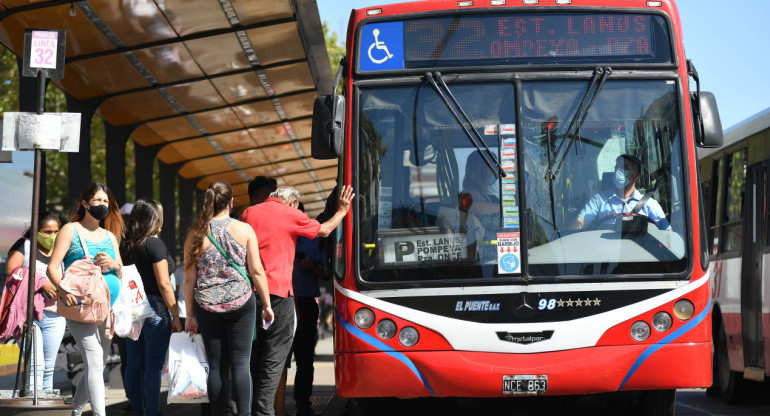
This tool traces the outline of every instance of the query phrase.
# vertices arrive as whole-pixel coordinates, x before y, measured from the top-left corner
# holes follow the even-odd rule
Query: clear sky
[[[700,76],[702,90],[710,91],[715,94],[723,127],[726,129],[770,107],[770,70],[770,0],[678,0],[677,4],[682,22],[685,52],[688,59],[692,59]],[[384,0],[317,0],[321,19],[327,21],[331,30],[337,32],[339,39],[344,40],[351,9],[366,7],[396,2]]]

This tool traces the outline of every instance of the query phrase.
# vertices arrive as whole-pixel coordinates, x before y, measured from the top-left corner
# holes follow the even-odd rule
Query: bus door
[[[767,182],[767,165],[760,163],[749,167],[747,171],[745,194],[745,203],[742,262],[741,273],[741,321],[744,358],[744,365],[748,375],[757,372],[752,370],[761,370],[763,380],[765,367],[762,322],[762,270],[765,235],[765,223],[767,216],[765,198],[765,189]]]

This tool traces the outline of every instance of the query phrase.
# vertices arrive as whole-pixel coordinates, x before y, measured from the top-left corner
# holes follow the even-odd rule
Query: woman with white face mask
[[[29,377],[29,387],[38,390],[51,390],[53,386],[53,375],[56,358],[65,330],[66,324],[65,319],[56,313],[54,301],[56,296],[56,288],[48,279],[35,294],[35,305],[39,304],[39,299],[43,299],[45,308],[42,312],[42,319],[35,320],[33,324],[35,348],[35,354],[32,358],[32,367],[37,374],[37,384],[34,388],[34,377]],[[45,274],[51,257],[55,240],[61,226],[59,217],[49,212],[39,216],[38,224],[36,270],[36,274]],[[29,263],[31,256],[31,229],[28,229],[22,238],[16,241],[10,249],[6,266],[6,275],[10,276],[19,267],[29,269]],[[36,306],[36,315],[40,312]]]
[[[107,186],[101,183],[92,183],[83,191],[71,216],[71,222],[62,227],[56,240],[50,262],[47,270],[49,278],[57,288],[57,294],[66,306],[77,304],[77,299],[60,288],[62,276],[60,268],[63,263],[65,269],[77,260],[84,259],[86,249],[102,269],[102,274],[108,287],[111,307],[119,294],[122,263],[118,247],[124,230],[124,226],[117,203]],[[77,344],[85,364],[85,373],[78,384],[73,400],[74,408],[72,414],[77,416],[81,414],[86,403],[90,402],[93,414],[99,416],[105,415],[105,390],[103,378],[104,365],[111,341],[106,332],[106,322],[96,323],[85,323],[67,319],[67,324]],[[85,240],[87,247],[82,247],[80,236]]]

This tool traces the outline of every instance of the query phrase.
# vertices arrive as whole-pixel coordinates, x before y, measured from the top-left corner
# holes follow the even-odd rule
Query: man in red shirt
[[[292,274],[297,237],[302,236],[312,239],[317,236],[326,237],[334,231],[348,212],[354,195],[350,186],[343,186],[340,195],[337,210],[331,218],[322,224],[312,219],[297,209],[301,196],[295,187],[280,187],[264,202],[246,209],[240,219],[253,227],[257,236],[261,260],[266,273],[275,320],[267,329],[258,328],[257,338],[252,346],[251,369],[254,392],[252,406],[252,415],[274,416],[273,404],[277,387],[293,340],[294,324],[294,307],[292,283]]]

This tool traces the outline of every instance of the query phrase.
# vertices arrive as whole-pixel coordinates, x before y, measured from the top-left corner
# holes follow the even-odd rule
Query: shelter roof
[[[310,138],[313,101],[316,95],[330,93],[332,77],[316,3],[312,0],[113,0],[60,1],[0,0],[0,42],[20,57],[23,53],[25,28],[66,30],[65,77],[55,81],[66,93],[78,100],[101,99],[97,114],[113,126],[136,125],[131,137],[140,146],[157,146],[159,161],[179,166],[179,175],[197,182],[198,188],[205,189],[212,180],[225,179],[233,185],[236,206],[248,205],[247,182],[257,175],[275,177],[280,185],[296,185],[305,195],[305,204],[310,215],[319,211],[335,182],[335,160],[316,160],[311,157]]]

